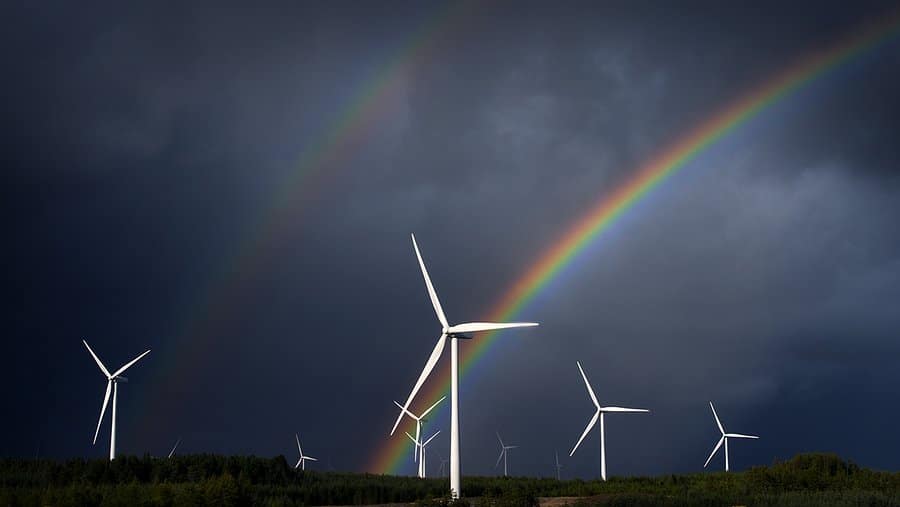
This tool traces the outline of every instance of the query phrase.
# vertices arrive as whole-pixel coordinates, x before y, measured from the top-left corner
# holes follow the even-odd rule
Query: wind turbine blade
[[[304,456],[304,458],[302,459],[309,461],[318,461],[318,459],[310,456]]]
[[[112,376],[115,377],[125,372],[125,371],[139,360],[151,352],[151,350],[147,350],[125,365],[115,372]]]
[[[424,382],[427,378],[437,362],[446,344],[446,335],[442,334],[439,338],[419,377],[403,407],[400,407],[406,412],[411,402]],[[389,435],[393,435],[403,416],[403,412],[400,413]]]
[[[495,465],[495,468],[497,468],[505,453],[505,449],[506,448],[502,449],[497,461]]]
[[[596,396],[593,390],[579,361],[576,361],[576,363],[582,376],[590,396],[593,402],[599,411],[601,408],[598,401]]]
[[[302,459],[303,456],[302,449],[300,443],[298,434],[295,433],[295,436],[296,442],[298,446],[298,450]]]
[[[405,432],[406,436],[416,445],[417,448],[420,445],[418,440],[416,439],[411,435],[407,432]]]
[[[646,413],[650,411],[647,409],[640,409],[617,407],[602,407],[600,411],[607,412],[617,412],[642,413]]]
[[[539,326],[539,323],[527,322],[499,323],[484,322],[472,322],[455,325],[448,329],[448,333],[471,333],[483,331],[499,330],[502,329]]]
[[[105,366],[91,348],[85,340],[82,340],[87,349],[101,370],[108,378],[111,376],[109,372]]]
[[[504,443],[503,443],[502,439],[499,434],[499,432],[495,432],[501,445],[501,447],[505,447]]]
[[[720,439],[715,447],[704,465],[704,468],[706,468],[712,458],[716,453],[722,445],[725,439],[725,438],[724,434]]]
[[[438,298],[424,263],[415,239],[414,234],[411,234],[412,240],[417,258],[426,284],[429,295],[438,319],[444,328],[448,328],[449,325]]]
[[[168,455],[167,458],[171,458],[174,454],[177,448],[181,441],[181,438],[179,438],[176,442],[174,446]]]
[[[505,446],[505,449],[513,449],[518,448],[517,444],[512,446]]]
[[[299,468],[301,465],[303,461],[303,458],[301,457],[296,464],[294,468],[295,469]]]
[[[727,433],[729,434],[725,434],[725,436],[730,438],[732,437],[736,438],[753,439],[759,439],[760,437],[758,436],[742,434],[732,433]]]
[[[709,403],[711,408],[717,425],[720,430],[720,431],[724,436],[725,432],[723,426],[718,418],[712,402],[710,401]]]
[[[424,418],[428,413],[432,410],[440,403],[445,399],[446,399],[446,396],[444,396],[436,402],[424,412],[422,413],[418,419]]]
[[[95,444],[98,436],[100,427],[109,401],[112,388],[112,381],[113,380],[109,379],[105,395],[98,422],[93,441],[93,444]]]
[[[577,449],[580,444],[584,439],[596,423],[599,417],[600,413],[599,408],[592,418],[578,441],[575,445],[570,453],[571,457]]]
[[[428,445],[440,432],[441,431],[438,431],[427,440],[422,444],[423,447]]]
[[[415,420],[419,420],[420,418],[416,416],[411,412],[405,408],[400,403],[395,400],[394,401],[395,405],[400,408],[403,413],[405,413]]]

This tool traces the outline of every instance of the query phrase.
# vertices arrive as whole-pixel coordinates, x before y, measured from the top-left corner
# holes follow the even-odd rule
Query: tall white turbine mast
[[[504,468],[504,477],[508,476],[507,463],[507,451],[510,449],[514,449],[518,447],[514,445],[510,446],[504,444],[498,432],[496,432],[501,447],[501,451],[497,461],[495,465],[495,469],[499,464],[501,459],[503,460]]]
[[[555,469],[556,467],[557,480],[561,480],[561,472],[562,466],[559,461],[558,455],[558,451],[555,451],[556,462]]]
[[[604,481],[607,479],[606,469],[604,413],[615,412],[650,412],[646,409],[640,409],[616,407],[601,407],[593,390],[578,360],[576,363],[587,388],[589,394],[596,408],[596,412],[588,424],[581,437],[575,445],[570,454],[572,456],[599,418],[600,424],[601,452],[601,476]]]
[[[114,461],[115,457],[116,433],[117,396],[117,388],[118,382],[127,382],[127,378],[122,375],[126,370],[146,355],[150,353],[150,349],[144,352],[111,374],[84,339],[82,340],[85,346],[101,370],[106,376],[108,381],[107,387],[93,442],[95,446],[103,418],[112,392],[111,436],[110,439],[110,448],[109,459]]]
[[[722,435],[709,457],[704,466],[705,469],[713,457],[719,449],[724,443],[725,451],[725,471],[729,472],[729,464],[728,441],[729,438],[759,439],[758,436],[733,433],[726,433],[723,426],[718,417],[711,401],[709,402],[717,425]]]
[[[295,469],[300,468],[305,471],[305,461],[318,461],[316,458],[309,456],[304,455],[300,443],[298,434],[295,434],[295,438],[298,446],[299,455],[299,459],[294,468]]]
[[[414,441],[416,443],[416,447],[414,447],[414,461],[417,461],[418,447],[421,441],[421,435],[422,423],[427,422],[426,415],[429,413],[440,403],[447,397],[443,396],[423,413],[417,416],[410,411],[395,400],[394,403],[400,408],[402,412],[408,415],[416,421],[416,431]]]
[[[421,444],[420,466],[421,470],[421,477],[426,479],[426,462],[425,458],[427,445],[441,432],[439,430],[428,439]]]
[[[176,450],[181,441],[181,437],[179,437],[174,445],[172,449],[168,455],[167,458],[172,458],[175,453]]]
[[[418,462],[418,455],[420,454],[422,447],[421,441],[417,438],[415,438],[407,432],[405,432],[406,436],[414,443],[414,454],[417,458],[413,460]],[[417,469],[417,477],[423,478],[423,474],[421,462],[420,460]]]
[[[450,481],[451,493],[453,497],[459,497],[460,491],[459,417],[458,394],[458,339],[469,338],[463,334],[519,327],[537,326],[537,323],[500,323],[478,322],[467,323],[450,326],[441,306],[416,243],[414,235],[412,235],[413,246],[425,281],[428,293],[439,321],[442,327],[442,332],[436,344],[410,394],[402,408],[407,409],[420,388],[431,372],[441,355],[447,341],[451,341],[451,438],[450,461]],[[391,431],[391,436],[395,432],[404,412],[401,411]]]
[[[438,431],[430,437],[430,438],[423,442],[414,438],[407,432],[405,433],[414,443],[420,454],[418,461],[419,462],[418,469],[418,478],[426,478],[425,455],[425,450],[427,446],[441,431]]]

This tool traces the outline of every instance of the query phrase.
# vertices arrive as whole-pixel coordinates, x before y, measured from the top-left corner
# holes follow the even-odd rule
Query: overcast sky
[[[110,369],[151,348],[119,390],[119,453],[164,455],[179,436],[183,451],[296,456],[292,436],[299,432],[318,469],[363,470],[386,440],[396,412],[391,400],[405,399],[440,333],[408,237],[414,231],[448,316],[455,322],[484,318],[512,283],[582,215],[655,155],[714,113],[786,68],[896,9],[886,2],[775,2],[739,8],[719,2],[474,4],[341,2],[247,6],[45,2],[0,7],[0,52],[4,71],[2,108],[4,319],[0,456],[103,457],[109,442],[108,418],[95,447],[91,443],[106,382],[80,341],[86,338]],[[594,477],[599,474],[599,436],[594,432],[571,459],[567,456],[594,410],[574,363],[580,359],[602,403],[651,408],[651,415],[613,415],[607,419],[608,468],[611,476],[699,471],[719,436],[706,402],[713,400],[728,430],[763,436],[731,445],[731,465],[739,470],[806,451],[829,451],[874,468],[897,470],[900,326],[900,40],[897,35],[773,105],[716,143],[633,207],[519,315],[542,327],[504,333],[462,381],[462,473],[495,474],[498,429],[511,444],[510,473],[551,476],[554,450],[564,457],[564,476]],[[450,445],[445,411],[425,431],[443,430],[429,449],[433,475]]]

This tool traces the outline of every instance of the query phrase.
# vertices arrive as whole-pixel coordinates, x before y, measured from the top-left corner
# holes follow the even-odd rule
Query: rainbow
[[[857,56],[882,44],[900,31],[900,10],[865,28],[836,44],[801,60],[723,108],[633,172],[632,176],[610,193],[602,195],[597,203],[565,231],[499,299],[485,320],[503,321],[514,319],[540,292],[633,206],[712,145],[769,107]],[[406,438],[392,438],[377,448],[366,469],[378,473],[399,473],[409,455]],[[495,341],[496,331],[476,338],[469,347],[461,347],[460,376],[465,376]],[[450,372],[444,369],[442,374],[427,384],[418,399],[429,403],[449,392]],[[441,417],[447,410],[446,402],[435,417]]]
[[[240,296],[250,292],[247,288],[266,268],[292,233],[304,208],[315,198],[326,177],[333,177],[336,172],[367,138],[378,120],[389,114],[398,94],[402,92],[403,79],[409,69],[425,61],[439,42],[462,28],[479,7],[475,1],[446,2],[429,13],[399,47],[390,52],[384,62],[362,80],[327,127],[305,146],[255,224],[248,229],[253,232],[241,242],[233,253],[224,256],[216,271],[219,276],[202,289],[198,303],[186,312],[176,340],[162,351],[165,355],[161,363],[169,365],[164,381],[143,409],[149,413],[159,413],[158,406],[183,393],[172,387],[184,385],[183,378],[203,353],[211,348],[217,335],[228,326],[228,316],[238,313],[241,306]],[[145,424],[152,424],[157,418],[141,417]],[[184,350],[175,350],[177,346],[187,346]]]

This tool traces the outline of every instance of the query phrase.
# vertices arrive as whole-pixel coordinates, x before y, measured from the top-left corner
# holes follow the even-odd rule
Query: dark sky
[[[728,103],[800,59],[897,8],[885,2],[778,2],[742,7],[720,3],[499,3],[457,6],[434,3],[270,3],[259,7],[212,5],[25,2],[1,7],[3,212],[4,322],[0,456],[104,457],[110,435],[107,419],[96,447],[90,446],[106,382],[80,342],[85,337],[111,369],[151,347],[119,391],[119,452],[163,455],[180,435],[183,451],[294,456],[293,434],[298,431],[320,467],[362,471],[385,440],[396,413],[390,401],[406,397],[439,333],[408,237],[415,232],[446,310],[453,322],[483,318],[502,294],[569,225],[655,154]],[[900,39],[895,37],[776,104],[720,141],[636,205],[523,313],[542,327],[503,334],[462,385],[463,474],[495,474],[496,429],[519,448],[510,454],[511,474],[551,475],[554,449],[566,456],[593,412],[574,362],[581,360],[602,403],[651,408],[653,413],[608,418],[608,456],[611,475],[698,471],[719,436],[706,404],[713,399],[728,430],[762,435],[762,440],[732,445],[732,465],[739,469],[806,451],[831,451],[873,468],[899,470],[900,369]],[[307,178],[297,176],[301,162],[325,142],[353,101],[366,95],[387,68],[392,82],[353,135]],[[564,463],[566,476],[594,477],[600,471],[596,432]],[[445,431],[430,447],[434,474],[449,445],[445,415],[429,427]],[[426,49],[419,57],[390,67],[411,46]]]

